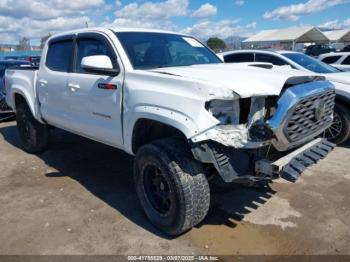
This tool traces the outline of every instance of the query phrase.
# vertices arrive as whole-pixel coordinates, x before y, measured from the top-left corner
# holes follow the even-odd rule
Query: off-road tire
[[[21,140],[23,144],[23,148],[26,152],[31,153],[38,153],[43,151],[48,148],[49,138],[49,129],[47,125],[42,124],[35,119],[32,114],[30,109],[26,103],[22,103],[17,106],[16,111],[17,128]]]
[[[340,144],[344,142],[350,138],[350,111],[347,107],[342,104],[337,103],[335,106],[334,110],[337,115],[339,116],[341,123],[342,126],[341,131],[338,135],[331,139],[327,139],[331,142],[336,144]]]
[[[186,143],[176,139],[162,139],[149,144],[145,145],[138,150],[134,163],[134,177],[137,193],[144,211],[152,224],[168,235],[175,236],[179,235],[187,231],[201,222],[207,215],[210,203],[210,194],[209,185],[201,166],[193,157]],[[163,173],[169,183],[169,186],[174,196],[174,200],[170,206],[170,210],[167,214],[162,214],[155,209],[146,193],[145,184],[145,169],[151,165],[156,165]]]

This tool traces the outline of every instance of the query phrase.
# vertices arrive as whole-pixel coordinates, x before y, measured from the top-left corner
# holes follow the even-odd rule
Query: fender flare
[[[182,113],[169,109],[151,106],[137,106],[132,113],[130,112],[125,116],[124,135],[125,150],[130,154],[134,154],[132,147],[132,138],[135,126],[138,120],[143,119],[147,119],[165,124],[174,128],[180,131],[188,139],[198,134],[199,130],[194,120],[187,116]]]
[[[11,89],[12,107],[15,113],[16,111],[16,109],[15,96],[18,95],[22,96],[25,101],[30,109],[33,116],[36,120],[43,124],[45,124],[46,123],[42,120],[38,102],[35,97],[33,99],[31,96],[26,90],[22,88],[12,84]]]

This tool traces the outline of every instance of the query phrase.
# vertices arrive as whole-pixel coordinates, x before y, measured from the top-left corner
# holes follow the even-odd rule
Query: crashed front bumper
[[[316,163],[321,159],[327,156],[329,152],[333,150],[335,145],[322,138],[318,138],[291,152],[283,156],[276,160],[269,160],[258,155],[256,150],[251,150],[235,149],[223,146],[217,143],[206,143],[198,145],[192,148],[193,156],[199,161],[203,163],[213,164],[224,182],[229,183],[244,180],[248,180],[253,182],[268,181],[281,177],[291,182],[295,182],[307,167]]]
[[[334,149],[336,145],[327,141],[326,139],[320,138],[310,142],[302,147],[277,160],[273,162],[265,160],[261,160],[256,162],[255,169],[255,173],[265,175],[272,177],[281,177],[291,182],[296,182],[297,180],[305,169],[310,166],[317,163],[321,159],[325,157]]]

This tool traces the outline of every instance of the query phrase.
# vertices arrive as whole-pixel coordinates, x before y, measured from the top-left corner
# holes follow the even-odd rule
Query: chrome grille
[[[284,132],[286,136],[290,142],[294,142],[298,141],[315,133],[319,130],[324,128],[328,126],[332,123],[333,119],[333,111],[335,103],[335,90],[329,90],[329,91],[316,94],[305,98],[301,100],[294,108],[292,112],[287,119],[285,127]]]

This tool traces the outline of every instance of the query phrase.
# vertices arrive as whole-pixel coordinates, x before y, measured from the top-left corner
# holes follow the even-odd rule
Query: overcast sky
[[[0,43],[17,43],[20,37],[25,36],[32,39],[32,43],[37,44],[41,36],[51,33],[85,27],[86,23],[90,26],[125,27],[143,27],[156,28],[177,31],[192,34],[202,39],[214,36],[225,38],[232,36],[248,36],[265,29],[279,28],[304,25],[309,25],[333,28],[350,28],[350,0],[218,0],[75,0],[0,0]]]

